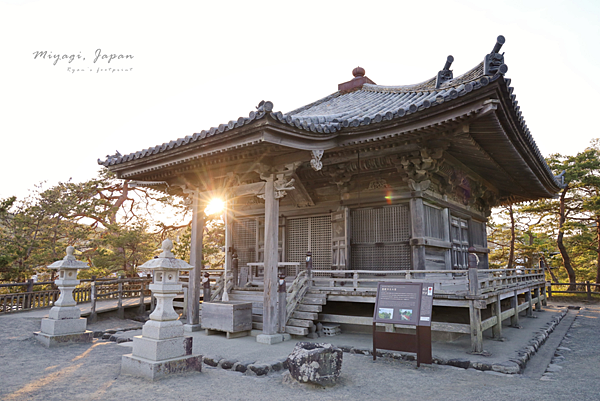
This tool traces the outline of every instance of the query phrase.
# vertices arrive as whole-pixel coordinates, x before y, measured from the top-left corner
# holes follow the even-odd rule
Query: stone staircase
[[[318,290],[310,289],[308,291],[296,307],[289,319],[286,325],[286,332],[293,335],[306,336],[309,332],[309,328],[314,325],[314,321],[318,320],[318,315],[322,310],[323,305],[325,305],[327,301],[327,295],[319,292]]]

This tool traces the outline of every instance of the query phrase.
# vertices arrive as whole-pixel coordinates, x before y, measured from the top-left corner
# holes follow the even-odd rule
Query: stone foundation
[[[202,368],[202,355],[189,355],[177,358],[158,361],[154,361],[128,354],[122,356],[121,374],[142,377],[151,380],[156,380],[170,375],[188,372],[201,372]]]
[[[88,330],[78,333],[70,334],[56,335],[52,335],[42,332],[34,332],[34,335],[37,340],[45,346],[49,348],[75,343],[91,343],[93,340],[93,332]]]

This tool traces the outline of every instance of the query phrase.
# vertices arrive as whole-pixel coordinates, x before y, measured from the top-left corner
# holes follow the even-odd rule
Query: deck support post
[[[469,300],[469,311],[471,334],[471,353],[483,353],[483,340],[481,318],[481,311],[477,306],[474,298],[479,294],[478,269],[477,270],[478,263],[478,259],[474,253],[474,248],[469,248],[469,254],[468,258],[469,266],[468,272],[469,288],[469,293],[473,298]]]
[[[202,262],[203,236],[205,221],[204,205],[199,198],[197,191],[192,191],[192,211],[193,215],[192,220],[190,259],[190,263],[193,267],[189,273],[187,304],[187,320],[184,326],[184,331],[197,331],[201,330],[199,312],[200,293],[202,289]]]
[[[500,340],[502,337],[502,312],[500,296],[498,294],[496,300],[492,304],[492,314],[496,316],[497,320],[496,324],[492,328],[493,336],[496,340]]]
[[[543,296],[542,304],[543,306],[547,306],[547,299],[548,295],[546,291],[546,285],[544,282],[544,285],[542,287],[542,298]]]
[[[533,306],[531,289],[530,287],[525,293],[526,302],[528,303],[528,307],[526,310],[526,317],[533,317]]]
[[[542,301],[540,287],[536,287],[534,290],[534,297],[536,298],[535,309],[537,311],[541,311],[542,309]]]
[[[513,309],[514,313],[512,317],[511,318],[511,326],[515,328],[520,328],[519,319],[518,297],[518,295],[517,291],[514,291],[513,295],[511,298],[511,306]]]
[[[278,301],[277,286],[278,252],[279,198],[276,197],[274,175],[270,174],[266,178],[264,193],[265,205],[265,229],[264,252],[264,290],[263,313],[263,332],[255,338],[257,342],[271,344],[277,343],[283,341],[283,335],[278,333],[277,299]]]

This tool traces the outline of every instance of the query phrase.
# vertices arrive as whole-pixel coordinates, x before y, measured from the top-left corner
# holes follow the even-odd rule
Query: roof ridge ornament
[[[365,83],[376,85],[375,82],[371,81],[368,77],[365,76],[365,69],[359,66],[355,67],[352,72],[354,77],[352,80],[342,83],[338,85],[338,91],[345,93],[353,91],[362,88]]]
[[[497,73],[503,75],[507,72],[508,68],[506,64],[504,64],[504,53],[500,54],[499,52],[502,46],[505,42],[504,36],[498,35],[496,43],[491,53],[485,56],[483,65],[484,67],[484,75],[491,76],[495,75]]]
[[[451,69],[450,71],[451,64],[453,63],[454,59],[452,55],[448,55],[446,62],[443,69],[437,73],[436,84],[436,89],[439,89],[441,85],[445,82],[450,80],[453,79],[453,73]]]

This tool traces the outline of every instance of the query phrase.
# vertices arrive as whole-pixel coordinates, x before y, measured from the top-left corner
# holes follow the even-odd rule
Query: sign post
[[[375,361],[377,348],[400,351],[413,352],[417,353],[417,368],[422,363],[432,364],[431,339],[431,320],[433,301],[433,291],[434,287],[432,283],[397,282],[389,283],[379,282],[378,286],[373,321],[373,357]],[[377,331],[376,327],[377,323],[407,325],[416,327],[416,334],[393,333]]]

